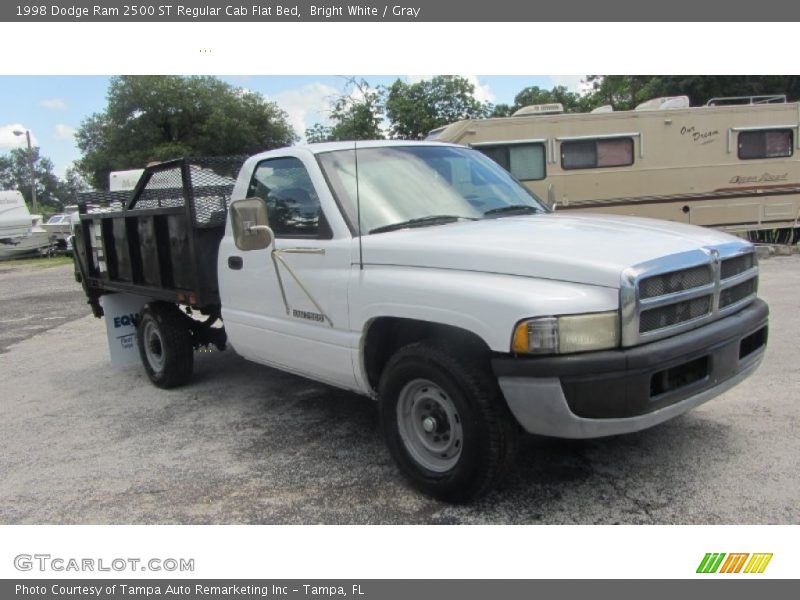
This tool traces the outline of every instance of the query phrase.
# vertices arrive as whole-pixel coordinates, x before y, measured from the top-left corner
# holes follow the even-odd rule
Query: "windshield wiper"
[[[533,206],[522,204],[516,204],[514,205],[509,205],[495,208],[488,210],[483,213],[484,216],[488,216],[509,213],[517,213],[521,214],[536,213],[540,212],[539,209]]]
[[[444,224],[454,222],[462,219],[475,220],[476,218],[453,215],[432,215],[424,217],[416,218],[379,227],[369,230],[369,234],[387,232],[405,228],[418,227],[429,225]]]

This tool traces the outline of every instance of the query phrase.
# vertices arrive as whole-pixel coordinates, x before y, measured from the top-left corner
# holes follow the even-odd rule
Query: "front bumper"
[[[566,438],[593,438],[638,431],[658,424],[692,409],[731,388],[754,372],[763,358],[767,340],[769,309],[764,301],[757,299],[739,312],[689,332],[649,344],[625,349],[540,358],[510,357],[495,358],[491,364],[510,409],[523,428],[531,433]]]

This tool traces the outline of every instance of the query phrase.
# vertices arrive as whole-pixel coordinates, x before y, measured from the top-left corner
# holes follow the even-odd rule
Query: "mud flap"
[[[136,336],[136,328],[144,305],[153,299],[147,297],[123,293],[115,293],[101,296],[99,301],[103,309],[112,366],[118,368],[128,368],[141,365]]]

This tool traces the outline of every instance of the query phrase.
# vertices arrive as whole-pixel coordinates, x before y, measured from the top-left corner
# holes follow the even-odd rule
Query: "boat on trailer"
[[[42,225],[42,215],[30,213],[22,195],[18,190],[0,191],[0,260],[5,260],[30,256],[50,254],[57,250],[57,237],[46,230]]]

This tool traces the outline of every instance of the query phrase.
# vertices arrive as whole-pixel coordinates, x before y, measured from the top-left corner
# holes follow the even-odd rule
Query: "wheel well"
[[[436,341],[455,354],[486,358],[492,353],[486,342],[476,334],[464,329],[439,323],[395,317],[381,317],[372,321],[369,325],[362,350],[363,363],[370,388],[376,389],[384,367],[392,355],[399,349],[409,344],[424,340]]]

